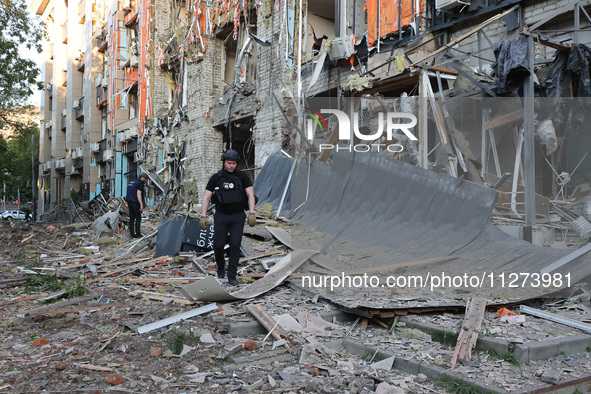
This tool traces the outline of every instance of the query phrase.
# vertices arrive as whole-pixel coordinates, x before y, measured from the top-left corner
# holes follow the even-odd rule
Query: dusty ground
[[[321,323],[311,317],[334,310],[333,306],[308,297],[284,284],[253,300],[222,304],[218,310],[139,335],[136,328],[199,307],[188,303],[179,290],[194,278],[203,276],[188,259],[151,259],[154,250],[147,246],[136,252],[125,254],[134,244],[138,249],[146,242],[133,243],[124,235],[98,235],[83,225],[34,224],[0,223],[0,242],[3,246],[0,268],[0,295],[3,307],[0,328],[0,392],[221,392],[325,392],[329,393],[410,392],[469,392],[475,388],[464,384],[432,380],[421,374],[415,375],[376,367],[378,349],[408,360],[449,369],[453,345],[437,342],[430,335],[401,323],[392,328],[392,321],[384,321],[386,326],[353,324],[354,316],[350,320]],[[591,369],[590,349],[582,349],[578,354],[566,354],[522,365],[484,351],[474,351],[472,360],[458,365],[456,371],[467,379],[485,383],[502,392],[526,391],[543,384],[544,371],[560,370],[560,381],[588,376]],[[525,324],[513,325],[498,322],[493,313],[487,313],[482,335],[504,337],[517,343],[582,333],[577,330],[528,316]],[[286,344],[276,343],[274,338],[261,333],[242,337],[231,337],[228,327],[255,321],[244,306],[259,303],[272,315],[288,314],[295,318],[300,315],[299,326],[293,326]],[[462,323],[462,314],[421,314],[408,317],[457,331]],[[561,304],[562,312],[576,318],[589,318],[588,298],[580,297]],[[273,240],[254,238],[247,241],[250,250],[284,249]],[[343,340],[356,342],[372,349],[355,355],[341,344]],[[252,263],[243,273],[262,274],[261,264]],[[201,266],[213,268],[211,260],[202,260]],[[137,289],[154,294],[134,296]],[[144,260],[151,263],[133,267]]]

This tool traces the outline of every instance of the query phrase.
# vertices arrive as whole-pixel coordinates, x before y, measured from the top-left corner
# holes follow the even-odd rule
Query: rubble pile
[[[360,316],[338,310],[338,306],[290,285],[291,280],[301,274],[291,272],[285,281],[260,295],[231,302],[206,302],[190,300],[187,289],[217,272],[211,253],[180,252],[175,256],[154,257],[155,236],[133,241],[125,234],[98,232],[88,224],[13,223],[0,223],[4,251],[0,268],[0,295],[3,304],[0,328],[0,392],[124,391],[131,392],[311,392],[349,393],[456,392],[463,389],[502,391],[525,391],[579,380],[591,370],[591,336],[578,329],[528,315],[512,323],[500,321],[491,310],[484,314],[478,343],[470,361],[462,360],[452,368],[451,360],[460,328],[465,324],[462,311],[428,313],[418,310],[396,310],[392,318]],[[239,286],[232,288],[222,279],[219,284],[232,295],[245,292],[290,253],[263,225],[245,232]],[[579,320],[589,319],[589,291],[582,288],[576,297],[547,304],[548,311]],[[533,346],[553,340],[553,352],[534,358]],[[265,223],[279,226],[276,235],[290,224],[269,219]],[[515,346],[530,346],[527,356],[515,352]],[[156,222],[145,221],[143,225],[156,228]]]

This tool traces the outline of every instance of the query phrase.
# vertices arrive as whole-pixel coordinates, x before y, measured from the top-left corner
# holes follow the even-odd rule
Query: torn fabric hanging
[[[498,92],[500,94],[508,94],[518,89],[522,84],[523,79],[530,75],[529,66],[527,59],[527,39],[522,36],[515,39],[505,40],[493,48],[496,58],[496,60],[492,67],[494,69]]]

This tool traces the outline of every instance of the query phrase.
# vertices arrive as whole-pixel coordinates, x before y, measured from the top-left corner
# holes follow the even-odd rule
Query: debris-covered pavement
[[[584,331],[528,315],[504,322],[493,311],[485,312],[477,346],[469,361],[461,361],[451,370],[451,360],[464,316],[461,310],[442,312],[399,311],[390,318],[365,318],[340,311],[333,305],[290,286],[290,279],[258,297],[226,303],[198,303],[187,298],[181,289],[215,273],[213,259],[188,253],[154,258],[154,239],[131,240],[125,235],[97,233],[86,224],[1,223],[4,249],[1,268],[2,323],[0,329],[0,390],[4,392],[84,392],[88,391],[155,392],[229,392],[241,390],[259,392],[457,392],[461,390],[517,392],[564,384],[584,387],[591,364],[591,336]],[[245,289],[281,260],[289,251],[273,237],[261,236],[262,228],[244,239],[250,253],[261,258],[243,258],[240,289]],[[550,304],[548,311],[584,322],[589,320],[589,290],[582,287],[577,296]],[[229,291],[237,291],[222,280],[221,285]],[[516,347],[528,352],[515,352]]]

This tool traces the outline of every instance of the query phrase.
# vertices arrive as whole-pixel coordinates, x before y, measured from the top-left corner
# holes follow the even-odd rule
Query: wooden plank
[[[63,250],[66,246],[67,242],[69,238],[69,232],[66,236],[65,240],[62,246],[62,248]]]
[[[471,350],[475,347],[481,328],[487,302],[486,298],[475,298],[477,297],[467,300],[465,317],[460,331],[451,361],[451,367],[454,368],[458,358],[462,360],[469,361],[471,358]]]
[[[381,320],[376,316],[372,317],[372,320],[383,327],[387,329],[390,329],[390,326],[389,326]]]
[[[78,364],[82,369],[93,370],[91,371],[109,372],[113,372],[113,370],[112,368],[99,366],[88,364]]]
[[[200,259],[193,255],[191,258],[191,263],[202,273],[206,275],[207,275],[207,270],[203,267],[201,266]]]
[[[29,240],[35,236],[35,234],[34,234],[32,235],[31,235],[22,240],[21,239],[21,243],[24,243]]]
[[[278,340],[283,339],[288,339],[287,334],[280,325],[273,329],[277,323],[270,314],[259,304],[245,305],[246,310],[254,316],[256,320],[260,322],[268,331],[270,331],[272,336]]]
[[[102,274],[97,277],[99,278],[103,278],[119,274],[119,273],[136,268],[158,262],[160,262],[164,263],[169,261],[173,258],[168,257],[162,258],[160,257],[149,260],[140,262],[131,266],[122,268]]]
[[[450,69],[442,67],[434,66],[436,67],[431,67],[427,70],[431,71],[435,71],[434,72],[438,71],[441,73],[449,74],[454,75],[458,75],[458,71],[453,69]]]
[[[299,146],[291,133],[289,133],[288,136],[291,142],[295,147],[297,149],[298,153],[301,157],[302,154],[302,151],[300,147]]]
[[[146,258],[135,259],[128,261],[124,262],[120,262],[101,264],[101,266],[99,267],[103,268],[112,266],[116,266],[119,267],[124,264],[131,264],[150,260],[154,258],[148,257],[144,257]],[[69,266],[67,267],[61,267],[62,269],[69,268],[73,268],[77,266]],[[79,265],[84,265],[88,263],[83,263]]]
[[[361,331],[365,331],[367,328],[369,320],[368,318],[364,317],[363,319],[362,317],[361,324],[359,330]]]
[[[266,276],[266,272],[265,274],[245,273],[247,274],[241,275],[245,277],[258,278],[262,278]],[[287,279],[300,279],[305,276],[307,276],[308,275],[300,274],[291,274],[287,276]]]
[[[501,116],[490,120],[484,123],[485,130],[491,130],[495,128],[500,127],[519,121],[523,119],[523,115],[524,113],[522,109],[521,110],[515,111]]]
[[[75,298],[52,304],[52,305],[31,309],[18,311],[17,316],[35,315],[44,314],[58,308],[83,302],[96,298],[100,296],[100,294],[93,293],[91,294]]]
[[[186,284],[193,283],[197,280],[193,279],[175,278],[166,279],[150,278],[129,278],[125,281],[129,282],[140,283],[165,283],[163,284],[179,283]]]
[[[246,257],[239,259],[239,263],[240,263],[261,258],[266,257],[273,256],[279,254],[284,253],[284,251],[278,250],[276,251],[274,251],[261,254],[253,256],[247,257]]]
[[[502,18],[519,7],[519,5],[516,5],[502,13],[492,17],[487,20],[483,22],[475,28],[449,43],[444,45],[433,52],[432,52],[426,57],[422,59],[417,61],[410,65],[411,67],[421,63],[452,47],[458,43],[469,37],[485,27],[491,23],[497,20]]]
[[[377,315],[381,318],[392,318],[396,316],[396,313],[395,313],[391,311],[380,311],[379,315]]]
[[[164,301],[168,301],[183,305],[191,305],[196,303],[194,301],[190,301],[185,298],[181,298],[171,294],[166,294],[151,292],[140,290],[136,290],[128,293],[131,297],[146,297],[152,300]]]
[[[128,307],[130,305],[126,304],[115,304],[111,305],[105,305],[89,307],[85,307],[68,309],[63,309],[53,310],[48,312],[44,312],[43,315],[51,315],[63,313],[70,313],[82,311],[97,310],[101,309],[118,308]]]

